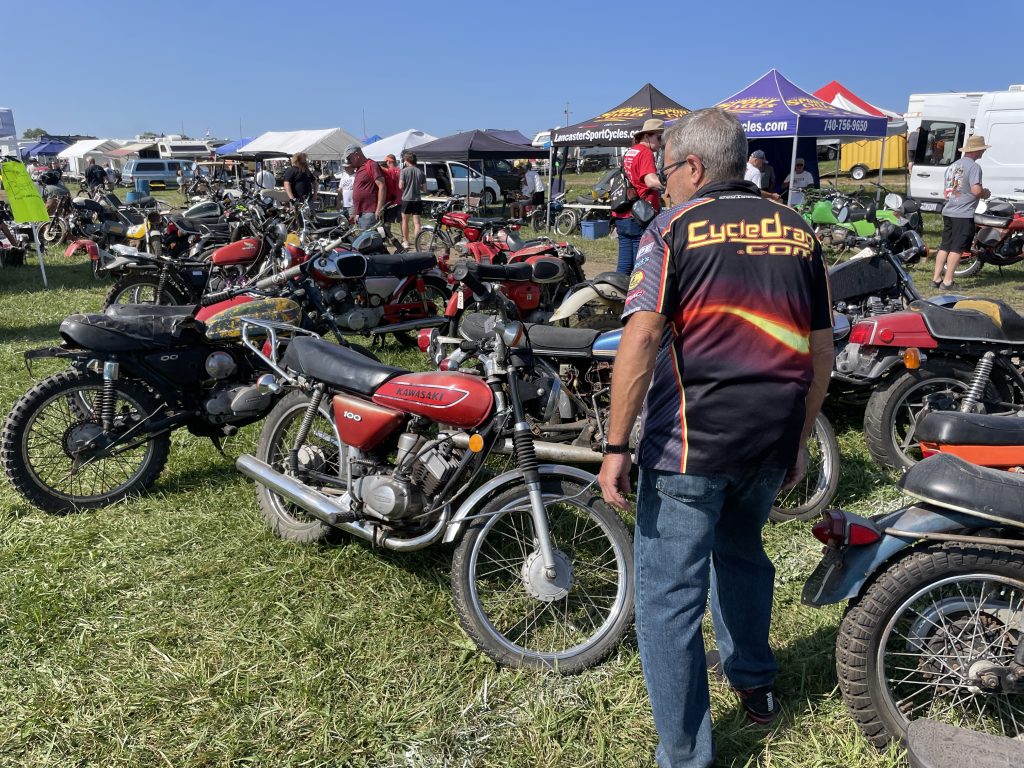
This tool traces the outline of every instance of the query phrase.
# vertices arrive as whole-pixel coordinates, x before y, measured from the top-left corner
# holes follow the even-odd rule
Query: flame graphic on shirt
[[[749,310],[742,307],[722,304],[705,307],[684,314],[684,322],[694,317],[708,315],[728,314],[736,316],[749,323],[776,341],[801,354],[808,354],[810,350],[809,335],[795,327],[781,321]]]

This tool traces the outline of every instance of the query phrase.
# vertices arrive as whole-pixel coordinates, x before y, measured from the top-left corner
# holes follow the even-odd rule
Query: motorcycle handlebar
[[[265,290],[283,284],[302,273],[302,265],[297,265],[253,283],[233,289],[224,290],[203,296],[201,302],[202,307],[209,306],[248,292]]]

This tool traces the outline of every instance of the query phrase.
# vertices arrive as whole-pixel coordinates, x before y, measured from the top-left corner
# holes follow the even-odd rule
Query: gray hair
[[[720,108],[708,108],[691,112],[678,119],[664,132],[664,143],[666,150],[665,165],[683,160],[690,154],[697,156],[703,161],[706,171],[705,182],[722,181],[743,178],[748,154],[748,144],[743,128],[737,119]]]

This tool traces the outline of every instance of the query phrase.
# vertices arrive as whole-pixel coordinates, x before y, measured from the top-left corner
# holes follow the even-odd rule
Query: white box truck
[[[961,156],[959,151],[968,136],[975,133],[983,135],[992,148],[986,152],[981,161],[984,185],[996,196],[1024,199],[1024,101],[1024,88],[1011,85],[1011,90],[987,93],[981,92],[911,94],[905,116],[908,126],[909,181],[908,196],[920,203],[923,211],[940,212],[944,204],[943,183],[946,168]]]

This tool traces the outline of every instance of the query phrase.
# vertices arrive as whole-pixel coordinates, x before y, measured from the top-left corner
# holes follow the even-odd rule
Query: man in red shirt
[[[634,136],[635,144],[625,153],[622,163],[623,171],[639,197],[651,204],[656,214],[660,209],[660,193],[663,189],[655,162],[655,153],[660,150],[665,121],[658,119],[648,119]],[[618,238],[618,258],[617,271],[627,275],[632,273],[644,226],[639,223],[628,212],[623,214],[613,214]]]
[[[365,157],[360,147],[353,144],[346,147],[343,154],[343,160],[349,161],[356,170],[353,186],[353,212],[357,219],[357,228],[367,229],[373,226],[380,218],[387,201],[387,193],[385,176],[378,163]]]

